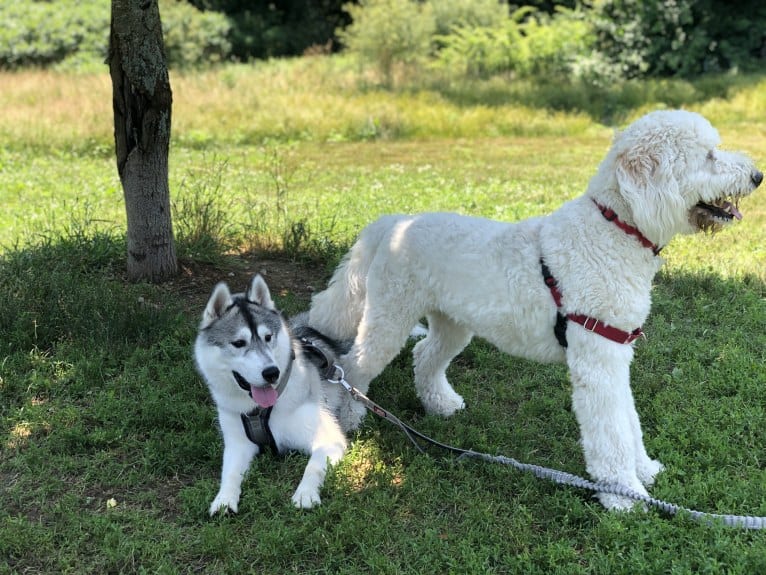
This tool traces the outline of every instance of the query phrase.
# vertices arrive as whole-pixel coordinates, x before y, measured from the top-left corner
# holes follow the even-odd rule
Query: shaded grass
[[[216,490],[221,448],[211,404],[190,360],[197,310],[187,310],[174,294],[156,286],[125,286],[112,272],[123,246],[117,238],[81,235],[5,255],[0,271],[4,289],[0,309],[18,311],[2,317],[1,332],[15,335],[0,367],[1,418],[0,572],[405,573],[754,573],[766,566],[763,535],[664,517],[656,513],[608,514],[586,493],[549,484],[499,466],[417,455],[394,427],[368,417],[343,462],[328,476],[321,508],[305,513],[292,508],[288,499],[303,472],[306,456],[260,457],[245,481],[239,516],[208,519],[207,507]],[[661,457],[668,467],[653,490],[655,496],[711,511],[766,515],[766,501],[762,496],[764,448],[760,431],[766,423],[762,400],[766,284],[755,276],[727,280],[715,275],[677,271],[659,275],[647,339],[638,344],[632,381],[650,452]],[[479,340],[470,345],[449,370],[450,379],[468,403],[468,409],[448,420],[424,415],[412,387],[409,353],[402,354],[371,387],[372,396],[426,433],[445,441],[584,474],[565,369],[509,358]],[[34,341],[22,338],[32,320],[22,310],[46,310],[37,317],[41,330]],[[13,280],[20,270],[50,268],[51,276],[32,272]],[[295,307],[295,296],[284,292],[278,300]],[[112,331],[121,316],[131,324]],[[49,277],[59,289],[51,298]]]

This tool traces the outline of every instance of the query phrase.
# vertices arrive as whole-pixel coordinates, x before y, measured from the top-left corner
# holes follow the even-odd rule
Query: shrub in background
[[[430,3],[420,3],[409,0],[359,0],[359,4],[348,4],[343,7],[351,16],[352,22],[346,29],[337,31],[339,38],[348,49],[366,62],[370,62],[377,66],[387,84],[391,85],[394,65],[398,63],[417,63],[429,54],[432,40],[435,32],[435,23]]]
[[[232,57],[237,60],[246,61],[255,58],[266,58],[284,56],[300,55],[309,50],[316,52],[319,45],[325,52],[335,45],[335,30],[346,26],[349,22],[348,15],[341,9],[347,0],[276,0],[264,1],[242,0],[188,0],[201,10],[219,12],[225,15],[231,24],[229,39],[232,45]]]
[[[110,4],[104,0],[59,0],[52,2],[29,0],[0,0],[0,69],[16,69],[24,67],[87,67],[102,66],[107,56],[110,24]],[[220,62],[229,58],[231,47],[227,37],[231,26],[224,15],[212,12],[203,12],[186,3],[173,0],[160,0],[160,7],[168,65],[173,68],[196,67]]]
[[[735,6],[723,0],[669,0],[646,2],[642,0],[601,0],[595,2],[590,17],[596,33],[598,50],[607,60],[616,66],[621,76],[627,78],[650,76],[673,76],[692,77],[703,73],[730,70],[753,70],[762,66],[766,42],[766,4],[758,0],[745,0],[737,2]]]
[[[109,6],[102,1],[88,0],[81,2],[74,0],[61,0],[57,2],[40,2],[25,0],[0,0],[0,68],[14,69],[26,66],[45,67],[61,61],[81,50],[89,52],[92,57],[105,57],[109,30]]]
[[[203,12],[188,3],[174,0],[161,0],[160,5],[162,25],[168,66],[172,68],[190,68],[219,63],[228,59],[231,51],[231,44],[228,39],[231,26],[225,15],[214,12]]]
[[[488,77],[497,74],[511,74],[515,77],[537,77],[571,75],[578,59],[591,53],[594,39],[590,25],[585,21],[581,12],[561,8],[553,17],[535,11],[530,6],[513,11],[511,15],[493,26],[460,26],[438,40],[442,47],[436,56],[434,64],[437,68],[451,72],[461,72],[469,76]]]
[[[435,24],[435,32],[437,36],[446,36],[458,28],[473,27],[494,27],[502,25],[509,17],[509,7],[507,1],[503,0],[430,0]]]

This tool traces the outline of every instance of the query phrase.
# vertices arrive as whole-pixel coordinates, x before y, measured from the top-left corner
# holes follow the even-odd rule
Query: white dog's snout
[[[751,176],[751,180],[756,188],[759,187],[763,180],[763,173],[757,169],[752,172]]]

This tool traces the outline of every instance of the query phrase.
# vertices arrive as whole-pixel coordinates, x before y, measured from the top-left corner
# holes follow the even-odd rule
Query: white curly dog
[[[421,318],[428,318],[428,334],[413,349],[415,386],[426,411],[447,416],[464,407],[464,399],[448,384],[444,370],[476,334],[509,354],[543,362],[566,362],[571,377],[573,410],[579,424],[587,471],[596,480],[619,483],[645,495],[662,465],[647,454],[630,387],[632,344],[649,312],[651,283],[663,260],[657,254],[675,235],[717,229],[742,216],[737,202],[760,185],[763,175],[745,155],[717,150],[719,134],[702,116],[686,111],[657,111],[640,118],[617,136],[584,195],[568,202],[551,214],[512,224],[447,213],[385,216],[365,228],[332,277],[327,289],[313,296],[309,325],[339,340],[355,338],[353,346],[342,360],[348,381],[366,393],[370,383],[398,353]],[[358,425],[365,411],[361,405],[349,402],[341,423],[347,430]],[[629,499],[602,493],[598,497],[607,508],[624,509],[633,505]]]

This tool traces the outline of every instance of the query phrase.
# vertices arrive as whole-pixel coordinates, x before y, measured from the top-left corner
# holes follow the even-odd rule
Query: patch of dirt
[[[180,271],[179,276],[163,285],[170,291],[176,293],[196,309],[202,309],[216,284],[225,281],[233,292],[240,292],[246,289],[255,273],[261,273],[273,294],[283,296],[291,294],[298,300],[308,302],[315,291],[323,289],[327,283],[326,271],[323,264],[294,261],[289,258],[273,254],[245,254],[230,257],[215,265],[189,261],[179,262]]]

